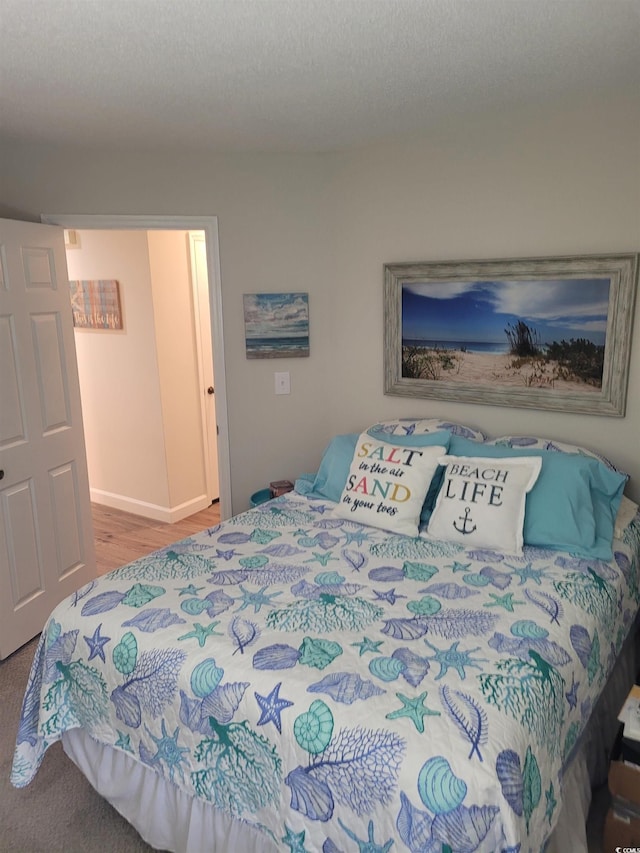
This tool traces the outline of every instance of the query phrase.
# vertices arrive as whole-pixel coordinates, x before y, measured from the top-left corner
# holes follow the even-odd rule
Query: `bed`
[[[16,788],[30,784],[51,744],[58,740],[94,786],[158,849],[185,851],[408,851],[426,853],[548,850],[571,841],[562,849],[586,850],[584,827],[591,782],[603,769],[617,711],[637,670],[637,617],[640,604],[640,515],[623,493],[626,477],[592,451],[535,437],[506,436],[491,440],[475,429],[441,420],[387,421],[331,441],[316,473],[299,478],[293,491],[112,572],[80,589],[55,609],[42,633],[24,696],[12,773]]]

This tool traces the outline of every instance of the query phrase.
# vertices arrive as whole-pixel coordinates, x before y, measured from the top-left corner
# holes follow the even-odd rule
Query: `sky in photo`
[[[270,337],[277,338],[306,337],[309,333],[308,293],[260,293],[258,294],[244,294],[243,299],[246,336],[250,338],[265,338]]]
[[[521,320],[538,333],[542,346],[556,341],[585,338],[598,345],[605,344],[606,323],[609,301],[609,279],[580,278],[575,280],[489,281],[453,281],[402,284],[402,337],[406,340],[481,342],[506,343],[505,328]]]

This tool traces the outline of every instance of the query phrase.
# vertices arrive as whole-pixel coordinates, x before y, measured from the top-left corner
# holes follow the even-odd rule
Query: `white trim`
[[[130,230],[200,230],[205,231],[213,343],[216,398],[216,416],[219,432],[217,438],[219,470],[220,504],[221,521],[231,516],[232,501],[229,435],[224,350],[221,279],[219,251],[218,218],[213,216],[102,215],[70,214],[41,214],[41,221],[45,224],[60,226],[65,229]]]
[[[216,425],[211,420],[209,406],[215,414],[215,395],[212,399],[204,390],[210,385],[215,386],[215,381],[212,360],[211,312],[208,279],[208,274],[205,288],[198,272],[198,264],[196,254],[196,246],[203,243],[202,233],[189,231],[188,235],[190,268],[195,326],[195,333],[200,391],[199,396],[207,497],[212,501],[220,497],[218,478],[217,433],[213,437],[212,433]],[[212,450],[214,440],[216,450],[214,461]]]
[[[175,507],[168,507],[154,504],[98,489],[90,488],[90,496],[93,503],[141,516],[157,521],[172,524],[208,508],[211,504],[206,494]]]

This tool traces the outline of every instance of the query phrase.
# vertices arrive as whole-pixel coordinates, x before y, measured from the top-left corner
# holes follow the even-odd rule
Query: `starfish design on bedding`
[[[323,554],[316,552],[312,552],[313,556],[303,562],[307,563],[312,562],[319,562],[324,567],[326,567],[329,561],[337,561],[338,558],[329,552]]]
[[[472,563],[461,563],[455,560],[453,563],[446,566],[446,568],[450,568],[454,573],[467,571],[471,564]]]
[[[92,636],[90,637],[85,636],[84,639],[88,646],[89,646],[90,652],[88,659],[90,661],[96,657],[100,657],[103,662],[105,662],[105,656],[104,647],[111,639],[111,637],[101,635],[100,630],[102,626],[101,622],[96,628]]]
[[[239,587],[243,594],[242,598],[237,598],[236,601],[243,601],[236,611],[243,610],[250,606],[254,606],[254,612],[258,613],[263,605],[268,606],[274,606],[271,599],[281,594],[281,591],[269,594],[265,594],[266,586],[262,587],[259,591],[253,592],[246,590],[240,583]]]
[[[338,823],[346,834],[354,841],[358,844],[359,853],[387,853],[393,845],[394,841],[390,840],[383,845],[378,845],[374,839],[374,825],[371,819],[368,824],[368,839],[362,840],[352,832],[349,828],[345,826],[341,819],[338,819]]]
[[[188,747],[179,747],[177,741],[179,734],[180,728],[177,726],[172,736],[168,735],[164,718],[161,720],[161,737],[156,737],[145,724],[146,731],[156,744],[157,748],[156,754],[149,759],[149,764],[154,765],[164,761],[168,768],[170,781],[173,782],[174,778],[174,769],[178,771],[184,781],[184,774],[180,763],[184,760],[183,754],[189,752]]]
[[[227,561],[233,558],[236,553],[235,549],[223,550],[216,549],[216,557],[223,559]]]
[[[514,593],[508,593],[502,596],[499,596],[494,593],[489,593],[489,596],[495,600],[492,602],[488,602],[483,605],[485,607],[492,607],[496,606],[503,607],[510,612],[514,612],[514,605],[519,604],[525,604],[525,601],[513,600]]]
[[[360,546],[366,541],[370,540],[370,535],[362,530],[358,530],[350,531],[346,530],[344,531],[346,538],[346,545],[353,543],[355,543]]]
[[[544,568],[534,569],[529,561],[524,567],[519,567],[507,565],[507,568],[511,569],[514,573],[518,575],[520,579],[519,585],[523,586],[530,580],[540,586],[546,575]]]
[[[395,593],[395,587],[390,590],[386,591],[382,591],[372,590],[376,596],[376,600],[384,600],[393,605],[398,599],[403,598],[407,598],[407,596]]]
[[[115,746],[132,753],[134,752],[130,742],[130,735],[121,732],[117,729],[118,737],[114,745]]]
[[[199,623],[195,623],[193,627],[194,630],[179,637],[178,640],[184,640],[192,638],[197,639],[198,643],[201,648],[205,646],[206,641],[208,637],[213,635],[222,636],[222,634],[214,630],[217,625],[220,624],[219,621],[215,621],[204,627]]]
[[[269,722],[273,722],[280,734],[282,732],[281,725],[281,714],[284,709],[294,705],[294,703],[279,696],[279,692],[282,682],[279,682],[266,697],[262,696],[256,692],[254,694],[259,706],[261,710],[261,716],[256,725],[264,725]]]
[[[360,648],[359,657],[363,656],[367,652],[379,653],[379,646],[382,645],[383,641],[374,641],[370,640],[365,636],[361,642],[357,643],[352,643],[351,646]]]
[[[197,596],[198,592],[205,588],[203,587],[196,587],[192,584],[190,584],[186,587],[178,588],[179,596],[188,595],[191,597]]]
[[[471,667],[482,669],[479,663],[486,662],[486,659],[474,659],[470,656],[480,648],[478,647],[465,651],[458,651],[459,641],[454,642],[449,649],[441,650],[434,646],[425,639],[424,643],[436,653],[433,657],[426,656],[426,660],[432,660],[440,665],[440,671],[434,680],[439,680],[447,674],[449,668],[455,669],[460,677],[463,681],[466,677],[465,667]]]
[[[572,684],[570,689],[565,694],[566,699],[569,704],[570,708],[573,709],[577,706],[577,693],[580,683],[581,682],[575,682],[575,675],[572,675]]]
[[[289,847],[291,853],[309,853],[304,846],[305,832],[304,830],[299,833],[296,833],[288,827],[285,822],[285,835],[281,839],[285,845]]]
[[[385,715],[387,719],[396,719],[402,717],[409,717],[420,733],[424,733],[424,716],[440,716],[440,712],[431,710],[423,706],[427,695],[426,690],[417,697],[413,698],[407,697],[401,693],[395,693],[396,697],[401,701],[402,707]]]
[[[549,821],[551,823],[553,813],[554,813],[557,803],[554,793],[554,787],[552,781],[549,788],[546,792],[545,790],[546,805],[545,816]]]

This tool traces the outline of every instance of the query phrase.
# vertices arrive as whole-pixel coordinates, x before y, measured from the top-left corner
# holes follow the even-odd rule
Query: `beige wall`
[[[75,329],[90,486],[94,501],[166,521],[177,519],[206,506],[197,374],[186,232],[104,231],[80,230],[80,247],[66,253],[70,279],[115,279],[119,281],[124,327],[121,331]]]
[[[333,433],[361,428],[381,416],[435,413],[480,426],[490,433],[531,432],[600,448],[635,477],[630,493],[640,499],[640,299],[636,305],[627,417],[620,419],[387,397],[382,392],[382,264],[390,261],[483,258],[631,251],[640,250],[640,112],[637,95],[624,100],[578,104],[560,111],[542,109],[460,119],[423,137],[342,153],[295,155],[73,151],[9,145],[1,152],[4,215],[36,219],[41,213],[214,215],[218,216],[233,500],[234,512],[246,508],[250,494],[274,478],[293,477],[317,466],[323,446]],[[243,292],[307,290],[310,302],[311,356],[307,359],[248,361],[244,355]],[[274,396],[273,370],[290,370],[292,395]]]
[[[146,233],[142,231],[81,231],[81,248],[67,252],[69,279],[115,279],[119,281],[124,325],[123,331],[75,330],[90,485],[94,501],[107,503],[115,497],[130,500],[132,512],[136,505],[167,506],[169,502],[168,482],[166,472],[158,366],[156,354],[152,291]]]
[[[333,335],[345,342],[354,331],[353,317],[359,317],[356,344],[342,361],[342,381],[338,386],[333,411],[344,423],[332,422],[334,430],[346,425],[355,428],[380,416],[440,414],[480,427],[493,436],[516,433],[535,434],[601,449],[634,478],[629,491],[640,500],[640,297],[636,301],[626,418],[617,418],[389,397],[382,396],[382,264],[392,261],[500,258],[640,251],[640,98],[537,114],[515,112],[498,118],[479,119],[434,133],[429,139],[373,148],[333,158],[335,195],[342,204],[333,203],[335,287],[341,295]],[[359,388],[358,406],[354,405],[354,388]]]

